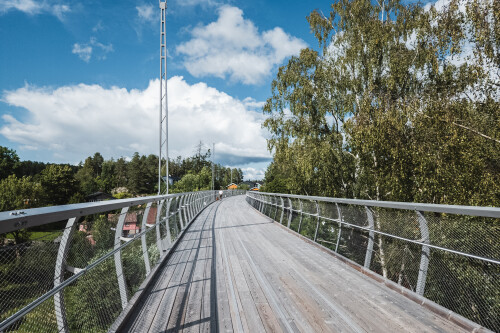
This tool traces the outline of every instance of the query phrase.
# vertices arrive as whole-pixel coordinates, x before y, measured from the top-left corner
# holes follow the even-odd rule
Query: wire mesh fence
[[[0,212],[0,331],[11,332],[54,332],[58,331],[93,332],[106,332],[150,273],[161,261],[195,216],[217,197],[212,191],[130,199],[36,209],[20,212]],[[242,194],[234,192],[223,195]]]
[[[500,331],[500,208],[494,208],[394,203],[274,194],[254,193],[249,192],[246,199],[252,206],[283,225],[362,266],[466,318],[494,331]]]

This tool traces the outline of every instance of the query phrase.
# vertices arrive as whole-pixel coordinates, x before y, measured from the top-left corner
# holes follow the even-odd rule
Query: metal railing
[[[16,331],[31,332],[107,331],[137,291],[143,289],[148,277],[152,274],[187,229],[188,226],[203,209],[219,198],[219,191],[205,191],[145,197],[30,209],[22,211],[0,212],[0,332]],[[244,191],[223,191],[223,197],[244,193]]]
[[[442,205],[361,200],[265,193],[247,192],[247,201],[255,208],[279,223],[347,259],[362,269],[372,271],[466,318],[494,331],[500,331],[500,208]]]

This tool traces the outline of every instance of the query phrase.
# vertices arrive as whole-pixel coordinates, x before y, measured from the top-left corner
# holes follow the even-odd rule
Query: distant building
[[[238,186],[236,184],[232,183],[228,185],[227,188],[229,190],[234,190],[238,188]]]
[[[168,177],[169,185],[172,185],[180,180],[180,178],[175,176],[171,176],[171,175]],[[162,176],[163,183],[164,182],[166,182],[166,176]]]
[[[140,232],[140,228],[138,224],[137,216],[137,212],[128,212],[125,218],[123,229],[123,236],[130,236]]]
[[[101,192],[95,192],[85,197],[86,202],[95,202],[107,200],[115,199],[112,195],[107,193]]]

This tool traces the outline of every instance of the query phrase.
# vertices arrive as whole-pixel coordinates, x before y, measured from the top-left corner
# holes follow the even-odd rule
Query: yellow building
[[[236,184],[232,183],[228,185],[227,188],[229,190],[234,190],[238,188],[238,186]]]

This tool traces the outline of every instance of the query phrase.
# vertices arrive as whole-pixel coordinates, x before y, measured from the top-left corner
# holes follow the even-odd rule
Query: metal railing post
[[[365,257],[364,266],[365,268],[369,269],[370,267],[372,257],[374,240],[374,223],[373,212],[366,206],[365,205],[366,215],[367,213],[367,218],[370,230],[369,233],[369,238]]]
[[[163,249],[161,235],[161,231],[160,224],[162,219],[161,215],[161,211],[164,204],[165,200],[161,200],[157,207],[156,222],[155,229],[156,227],[156,239],[158,250],[160,254],[160,257],[163,257]]]
[[[178,210],[180,226],[182,231],[184,229],[184,225],[182,213],[183,207],[184,196],[182,195],[179,200]]]
[[[278,204],[277,200],[278,200],[276,196],[275,199],[276,203],[274,204],[275,208],[274,221],[276,221],[277,212],[278,210]]]
[[[68,219],[59,247],[56,261],[54,277],[54,287],[58,286],[63,282],[66,265],[66,261],[72,239],[75,229],[75,222],[78,220],[79,216]],[[68,332],[68,328],[66,318],[66,314],[63,295],[62,291],[60,291],[54,295],[54,302],[56,318],[58,328],[58,332]]]
[[[146,271],[146,275],[148,275],[151,271],[149,258],[147,245],[146,238],[146,233],[145,233],[141,235],[141,244],[143,255],[144,262]],[[147,226],[147,221],[152,203],[153,202],[149,202],[146,207],[144,213],[142,221],[142,226],[141,224],[142,231],[146,230]]]
[[[300,233],[301,225],[303,217],[303,204],[301,200],[299,199],[298,198],[299,202],[299,206],[300,214],[299,224],[297,232]]]
[[[123,270],[121,256],[121,249],[114,254],[114,258],[117,278],[122,308],[125,309],[128,302],[127,292]],[[124,224],[129,207],[124,207],[121,211],[116,228],[115,232],[115,236],[114,249],[120,248],[121,244],[121,240],[123,229]]]
[[[288,221],[287,228],[290,228],[291,223],[293,216],[293,208],[292,203],[290,198],[288,198],[289,206],[289,216]]]
[[[339,223],[338,221],[339,230],[337,236],[337,240],[335,250],[336,254],[338,251],[339,243],[341,238],[342,224],[342,220],[341,209],[338,204],[337,202],[336,205],[337,210],[338,218]]]
[[[429,246],[422,245],[422,247],[418,278],[417,280],[416,293],[423,296],[424,295],[427,273],[430,255],[430,250]],[[416,211],[418,219],[422,242],[428,244],[430,243],[428,227],[427,222],[422,212]]]
[[[280,224],[282,224],[282,222],[284,214],[285,207],[284,206],[284,201],[282,197],[280,195],[281,205],[281,209]]]
[[[192,194],[188,194],[186,197],[185,206],[185,212],[187,221],[186,225],[188,225],[190,223],[191,219],[191,200]]]
[[[188,205],[187,207],[188,199],[188,195],[185,195],[183,202],[183,206],[182,209],[185,222],[184,227],[183,229],[187,227],[189,223],[190,222],[189,217],[187,213]]]
[[[317,238],[318,231],[320,222],[320,210],[318,201],[315,201],[316,205],[317,215],[316,213],[317,219],[317,223],[314,238],[314,242],[316,242]]]
[[[169,222],[170,216],[170,208],[172,200],[172,198],[168,198],[170,199],[167,199],[167,204],[165,212],[165,217],[166,237],[166,247],[170,247],[172,240],[171,235]]]

